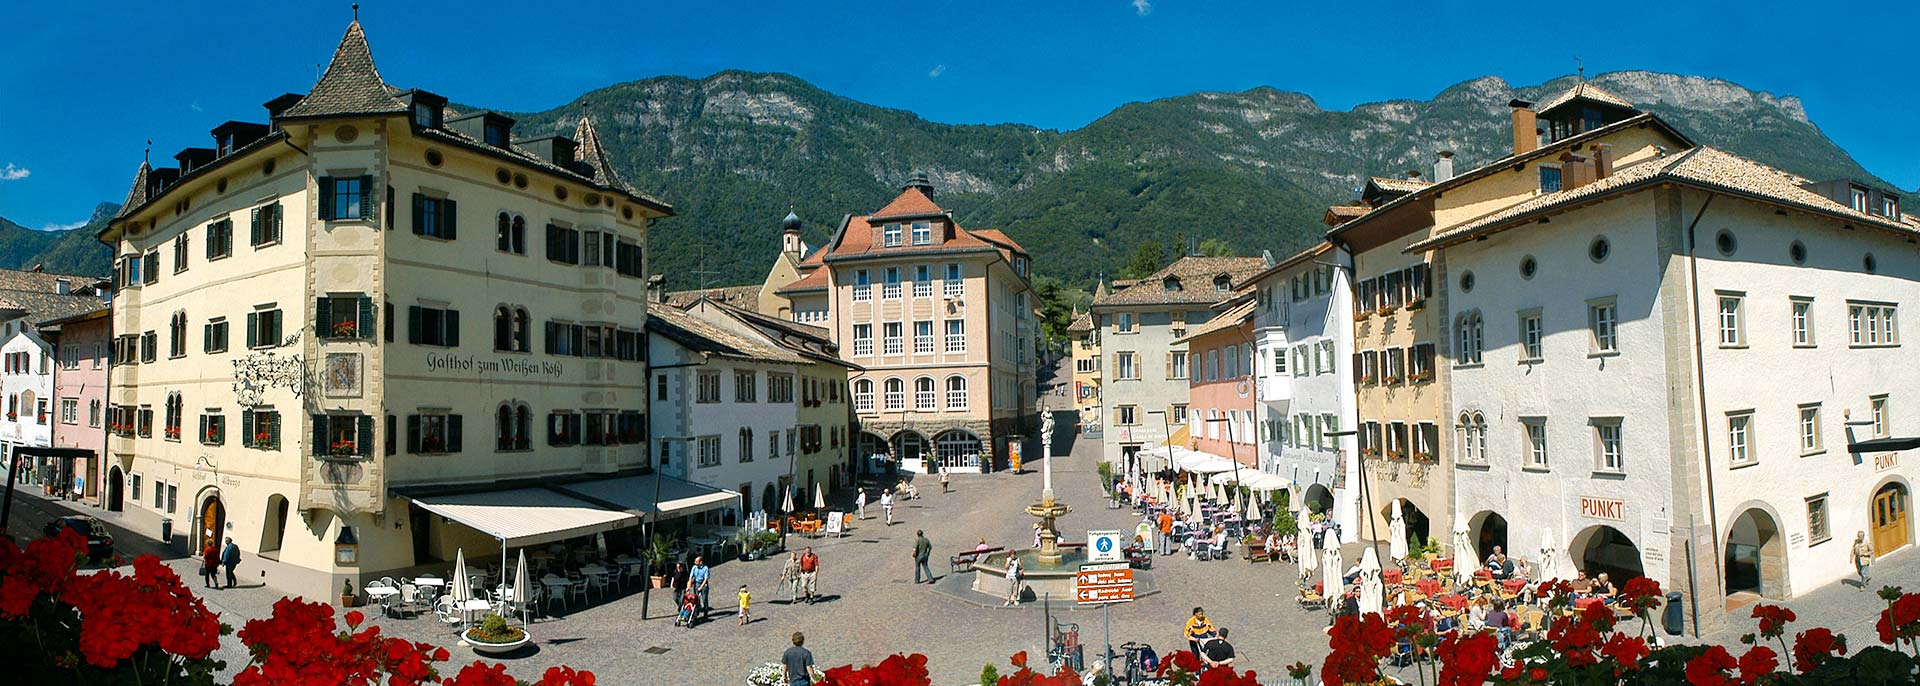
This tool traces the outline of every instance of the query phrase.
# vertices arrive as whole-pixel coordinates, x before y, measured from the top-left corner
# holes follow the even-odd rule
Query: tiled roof
[[[837,241],[829,245],[823,260],[874,255],[914,253],[963,252],[997,250],[995,246],[977,237],[970,231],[955,225],[952,237],[940,242],[926,245],[906,245],[887,247],[874,244],[874,227],[877,220],[873,217],[854,216],[849,218]],[[907,192],[918,194],[917,190],[911,189]]]
[[[1583,81],[1572,88],[1557,95],[1535,108],[1537,112],[1544,113],[1559,107],[1580,98],[1592,100],[1614,106],[1637,111],[1636,107],[1625,99],[1604,90],[1590,83]]]
[[[779,318],[756,311],[722,303],[720,308],[749,320],[796,335],[810,338],[821,343],[832,344],[830,329]]]
[[[1017,252],[1025,253],[1024,248],[999,229],[986,228],[971,230],[974,234],[988,241]]]
[[[828,269],[816,269],[807,275],[776,290],[776,294],[783,294],[824,290],[829,287]]]
[[[763,343],[714,325],[675,308],[649,308],[647,328],[692,351],[724,358],[760,362],[796,364],[812,364],[810,359],[784,347]]]
[[[577,144],[575,157],[586,164],[595,171],[595,179],[605,185],[631,194],[634,190],[617,173],[611,162],[607,159],[606,152],[588,115],[583,113],[576,127],[574,138]]]
[[[1093,325],[1091,313],[1079,313],[1072,321],[1066,331],[1075,333],[1090,332],[1093,330]]]
[[[1431,186],[1433,182],[1412,179],[1383,177],[1369,177],[1371,183],[1384,191],[1396,193],[1410,193]]]
[[[751,309],[758,307],[758,296],[761,285],[740,285],[668,292],[666,299],[667,304],[677,308],[685,309],[703,297],[729,305]]]
[[[1253,300],[1248,300],[1216,316],[1202,324],[1190,330],[1188,334],[1173,341],[1174,344],[1188,342],[1203,336],[1239,326],[1250,318],[1257,306],[1257,302]]]
[[[1278,260],[1273,264],[1241,280],[1237,280],[1232,287],[1239,289],[1279,272],[1296,266],[1303,262],[1326,253],[1332,249],[1333,245],[1324,240],[1288,257]]]
[[[1410,246],[1408,252],[1422,251],[1466,240],[1480,234],[1489,233],[1516,222],[1612,194],[1626,192],[1657,183],[1678,183],[1713,191],[1729,193],[1824,214],[1845,220],[1869,224],[1913,236],[1920,234],[1913,225],[1858,211],[1801,187],[1805,179],[1715,148],[1702,146],[1664,158],[1650,160],[1619,169],[1609,177],[1572,189],[1540,195],[1517,205],[1445,231]]]
[[[1365,205],[1336,205],[1328,207],[1327,214],[1337,217],[1346,218],[1358,217],[1365,214],[1372,209]]]
[[[145,204],[148,199],[149,176],[151,169],[150,163],[144,160],[136,172],[136,176],[126,198],[117,212],[114,218],[118,219],[126,216],[140,206]]]
[[[838,346],[831,340],[831,332],[827,329],[770,316],[759,312],[711,302],[715,309],[761,331],[781,346],[793,352],[811,359],[838,365],[857,370],[863,368],[837,357]]]
[[[1148,305],[1210,305],[1232,297],[1232,292],[1215,289],[1214,280],[1223,274],[1232,283],[1241,283],[1249,276],[1266,268],[1265,259],[1257,257],[1216,257],[1186,256],[1125,288],[1117,288],[1113,292],[1095,297],[1093,306]],[[1164,287],[1167,277],[1174,277],[1180,282],[1181,290],[1169,291]]]
[[[553,163],[521,148],[516,147],[502,148],[488,144],[451,129],[422,128],[416,130],[419,135],[462,146],[475,151],[506,158],[554,174],[608,190],[625,193],[658,210],[669,214],[673,212],[671,205],[649,195],[626,188],[615,187]]]
[[[59,279],[67,279],[71,288],[76,291],[95,282],[97,277],[16,270],[0,270],[0,310],[20,312],[16,316],[34,322],[58,320],[88,313],[108,307],[107,303],[96,295],[60,295],[57,290]]]
[[[396,97],[377,72],[361,25],[356,19],[350,24],[325,72],[309,94],[298,103],[281,113],[281,117],[293,118],[356,114],[404,112],[407,105]]]
[[[875,219],[902,217],[936,215],[944,212],[921,187],[909,186],[885,206],[871,215]]]

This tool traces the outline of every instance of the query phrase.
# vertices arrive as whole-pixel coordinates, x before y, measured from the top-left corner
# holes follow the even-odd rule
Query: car
[[[111,558],[114,553],[114,542],[111,534],[103,523],[95,517],[81,515],[60,517],[48,523],[43,532],[48,537],[57,536],[63,529],[73,531],[86,538],[88,546],[88,555],[90,560],[102,560]]]

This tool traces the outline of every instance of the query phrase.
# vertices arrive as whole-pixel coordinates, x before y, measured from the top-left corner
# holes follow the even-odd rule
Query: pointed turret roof
[[[605,185],[627,192],[632,193],[633,189],[617,174],[607,155],[588,114],[583,112],[576,127],[574,138],[577,144],[575,156],[594,170],[596,180]]]
[[[119,219],[125,217],[140,206],[145,204],[148,198],[149,175],[151,171],[151,164],[144,160],[136,172],[135,178],[126,198],[115,215],[114,219]]]
[[[281,118],[322,117],[326,116],[404,112],[407,105],[394,96],[377,71],[361,24],[356,18],[349,26],[334,54],[326,71],[309,94],[298,103],[281,113]]]
[[[1571,88],[1557,95],[1535,109],[1538,113],[1544,114],[1548,113],[1576,100],[1586,100],[1632,111],[1639,111],[1632,103],[1621,97],[1583,80]]]

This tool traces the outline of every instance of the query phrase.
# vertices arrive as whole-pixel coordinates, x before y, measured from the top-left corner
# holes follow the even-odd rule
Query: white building
[[[1323,243],[1279,262],[1246,280],[1257,290],[1253,333],[1257,347],[1257,397],[1263,408],[1261,470],[1291,480],[1289,505],[1297,514],[1304,510],[1327,515],[1339,530],[1343,542],[1356,542],[1360,534],[1356,521],[1360,467],[1356,460],[1356,436],[1351,433],[1357,411],[1354,378],[1350,271],[1351,257],[1345,250]]]
[[[5,362],[0,368],[0,396],[4,397],[4,414],[0,416],[0,454],[10,458],[14,449],[25,446],[45,447],[50,445],[53,425],[52,408],[53,377],[52,350],[36,332],[17,321],[0,324],[0,331],[11,331],[0,346],[0,359]]]

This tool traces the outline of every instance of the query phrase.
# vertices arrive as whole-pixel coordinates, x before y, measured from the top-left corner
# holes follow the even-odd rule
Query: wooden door
[[[1908,499],[1905,490],[1896,484],[1890,484],[1876,493],[1873,500],[1872,535],[1876,555],[1884,555],[1910,543],[1907,519]]]
[[[203,506],[200,520],[201,530],[200,545],[203,547],[208,544],[220,545],[222,543],[221,534],[224,528],[224,509],[218,496],[208,497]]]

